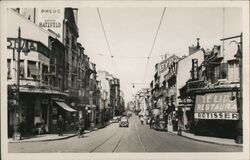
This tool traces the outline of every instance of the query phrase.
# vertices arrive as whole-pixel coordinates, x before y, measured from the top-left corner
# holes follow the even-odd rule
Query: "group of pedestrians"
[[[84,118],[81,116],[80,115],[79,122],[77,124],[77,131],[78,137],[82,137],[81,136],[84,132]],[[58,134],[59,136],[63,136],[63,134],[64,120],[61,114],[60,116],[59,114],[57,122],[58,130]]]

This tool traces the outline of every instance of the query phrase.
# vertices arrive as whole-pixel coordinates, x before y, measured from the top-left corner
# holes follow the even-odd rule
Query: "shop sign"
[[[57,114],[57,108],[53,108],[53,114]]]
[[[203,89],[205,85],[203,80],[199,80],[195,81],[191,81],[187,83],[188,89],[188,91],[198,90],[199,89]]]
[[[194,115],[196,119],[215,119],[234,120],[238,120],[239,118],[239,116],[237,112],[237,107],[236,98],[232,99],[231,96],[232,96],[230,92],[226,92],[228,93],[214,93],[202,95],[198,95],[196,96],[195,109],[195,113]]]
[[[64,10],[63,8],[38,8],[37,20],[38,26],[47,30],[50,30],[57,34],[58,37],[61,41],[62,39],[62,35],[63,29],[62,31],[63,26]]]
[[[178,61],[178,57],[176,56],[172,56],[168,58],[160,63],[160,67],[159,69],[160,73],[164,72],[165,70],[167,74],[169,71],[169,69],[170,65],[171,65],[176,62]]]
[[[216,113],[195,113],[194,117],[197,119],[222,119],[226,120],[224,119],[229,120],[238,120],[239,118],[239,114],[237,113],[226,113],[224,112],[220,113],[214,112]]]
[[[42,104],[49,104],[49,100],[47,99],[42,99]]]

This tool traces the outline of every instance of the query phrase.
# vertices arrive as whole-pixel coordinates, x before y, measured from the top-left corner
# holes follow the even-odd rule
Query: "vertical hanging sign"
[[[62,42],[63,25],[64,13],[64,8],[38,8],[37,11],[37,23],[39,26],[40,27],[45,29],[51,32],[56,35],[58,39]]]

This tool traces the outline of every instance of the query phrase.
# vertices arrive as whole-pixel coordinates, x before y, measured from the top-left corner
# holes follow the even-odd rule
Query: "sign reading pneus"
[[[38,8],[37,11],[37,24],[41,27],[47,30],[51,30],[52,31],[58,35],[58,38],[61,42],[62,40],[62,35],[61,37],[63,30],[63,26],[64,12],[64,8]]]

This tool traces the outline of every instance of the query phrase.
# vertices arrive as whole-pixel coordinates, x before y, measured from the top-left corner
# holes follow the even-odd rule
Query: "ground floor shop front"
[[[220,91],[213,90],[209,92],[200,92],[192,95],[193,99],[192,98],[193,105],[187,103],[183,106],[178,107],[182,113],[182,116],[178,119],[182,129],[195,134],[199,135],[219,137],[228,138],[235,138],[241,134],[239,132],[241,127],[239,125],[241,120],[240,111],[241,108],[238,95],[238,90],[234,91],[230,90]],[[190,108],[185,106],[190,105]],[[190,95],[186,97],[190,97]]]
[[[14,130],[14,126],[18,126],[19,131],[20,130],[21,134],[26,136],[35,134],[52,133],[57,133],[58,131],[57,121],[60,114],[63,118],[64,122],[64,131],[68,131],[74,129],[76,121],[76,110],[72,108],[62,100],[65,95],[56,94],[40,93],[28,92],[30,93],[24,92],[20,92],[20,104],[18,107],[17,111],[15,111],[13,106],[8,105],[8,137],[12,137]],[[16,123],[18,118],[20,121],[20,123]]]

